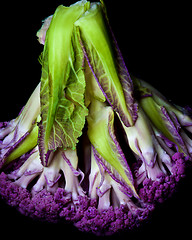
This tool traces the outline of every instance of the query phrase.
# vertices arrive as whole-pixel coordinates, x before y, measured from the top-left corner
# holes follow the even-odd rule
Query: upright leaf
[[[85,121],[85,117],[87,114],[87,110],[84,105],[85,82],[83,68],[84,60],[84,56],[73,28],[74,22],[83,14],[86,9],[86,2],[82,1],[68,7],[59,6],[54,14],[49,28],[47,32],[42,60],[41,93],[40,91],[41,107],[41,116],[42,120],[39,126],[40,130],[39,139],[39,144],[40,154],[43,165],[47,165],[48,158],[50,151],[57,149],[59,147],[75,149],[78,138],[81,134]]]
[[[159,131],[168,139],[172,142],[177,145],[179,151],[183,152],[187,155],[189,154],[187,150],[187,148],[182,137],[182,131],[181,126],[174,111],[175,111],[174,107],[170,108],[168,103],[163,96],[154,89],[149,87],[151,86],[147,84],[146,85],[144,81],[134,78],[134,82],[136,86],[138,94],[139,97],[140,95],[139,103],[151,121],[155,127]],[[176,112],[177,114],[177,109]]]
[[[137,196],[136,189],[135,191],[133,177],[124,155],[114,133],[114,113],[111,107],[107,106],[103,103],[97,100],[93,100],[90,107],[90,113],[88,117],[88,136],[92,145],[94,146],[94,153],[97,159],[102,165],[112,178],[122,186],[124,192],[128,193],[126,194]]]
[[[94,3],[91,7],[80,19],[75,22],[76,27],[79,32],[79,36],[86,58],[93,73],[107,100],[114,110],[119,113],[122,120],[127,127],[133,125],[136,120],[137,116],[137,105],[134,101],[133,94],[133,89],[132,82],[126,67],[119,49],[115,40],[114,36],[111,31],[106,20],[100,3]]]

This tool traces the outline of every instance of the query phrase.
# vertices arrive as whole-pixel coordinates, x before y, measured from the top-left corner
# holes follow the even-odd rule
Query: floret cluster
[[[1,172],[0,179],[1,195],[7,202],[10,205],[17,208],[22,214],[26,215],[38,220],[47,221],[55,223],[56,222],[61,221],[65,222],[65,220],[72,222],[79,230],[84,231],[91,232],[97,234],[111,234],[116,232],[120,230],[132,229],[140,225],[140,221],[148,218],[149,213],[152,209],[152,206],[148,205],[148,207],[143,211],[138,211],[137,215],[132,213],[126,206],[122,205],[119,207],[114,208],[111,206],[107,209],[103,209],[99,211],[97,207],[97,202],[95,199],[91,199],[86,196],[78,196],[77,202],[74,206],[73,201],[67,192],[62,188],[58,188],[56,192],[53,194],[44,189],[35,195],[33,197],[28,190],[20,187],[11,182],[7,175]]]

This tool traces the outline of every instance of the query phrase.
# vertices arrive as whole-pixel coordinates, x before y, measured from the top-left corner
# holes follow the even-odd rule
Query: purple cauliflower
[[[147,83],[139,79],[130,76],[115,38],[112,32],[103,2],[99,3],[93,3],[83,0],[68,7],[59,6],[54,14],[47,18],[37,35],[44,48],[40,58],[42,69],[41,81],[17,117],[9,122],[0,122],[0,197],[11,206],[16,208],[20,213],[36,220],[63,224],[67,221],[72,223],[81,231],[89,232],[98,235],[109,235],[123,231],[130,231],[137,228],[148,221],[157,207],[173,195],[186,174],[186,170],[191,168],[192,146],[192,117],[191,110],[182,108],[171,104],[155,89]]]

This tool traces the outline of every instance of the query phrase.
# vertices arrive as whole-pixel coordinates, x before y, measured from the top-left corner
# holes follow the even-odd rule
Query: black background
[[[167,98],[180,105],[192,105],[191,92],[191,26],[190,3],[177,1],[172,4],[167,4],[167,1],[154,1],[149,3],[137,1],[114,1],[106,0],[107,9],[110,22],[128,68],[129,72],[149,82],[163,93]],[[68,6],[76,1],[23,1],[6,2],[1,5],[1,77],[0,84],[1,102],[0,121],[6,121],[15,118],[40,80],[41,74],[41,67],[38,61],[38,58],[43,48],[37,41],[36,33],[41,26],[41,21],[53,13],[58,5],[62,4]],[[192,181],[190,178],[181,187],[179,192],[175,196],[173,200],[167,202],[163,205],[155,212],[154,217],[150,223],[133,232],[119,235],[123,239],[144,236],[150,239],[161,237],[165,237],[170,238],[180,234],[187,237],[191,230],[192,202],[191,196],[192,190]],[[77,229],[70,225],[42,223],[37,222],[21,215],[14,209],[8,206],[1,200],[0,203],[1,229],[9,235],[28,237],[47,236],[51,235],[64,238],[77,236],[80,238],[104,239],[92,235],[79,232]],[[112,237],[104,237],[107,239],[116,239],[117,235]]]

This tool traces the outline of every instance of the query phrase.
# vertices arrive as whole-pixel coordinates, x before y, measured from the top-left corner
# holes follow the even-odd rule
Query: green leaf
[[[87,110],[84,104],[85,81],[83,65],[84,61],[84,55],[77,39],[76,34],[73,30],[73,24],[84,12],[85,8],[83,2],[79,2],[69,7],[59,6],[54,14],[49,28],[47,32],[43,55],[42,64],[41,91],[40,95],[41,99],[41,116],[42,120],[39,126],[40,130],[39,146],[41,159],[43,164],[47,166],[47,161],[50,150],[55,150],[59,147],[75,149],[78,138],[82,133],[82,130],[85,123],[85,117],[87,114]]]
[[[139,103],[142,108],[156,129],[159,131],[167,138],[178,146],[179,151],[183,152],[187,155],[188,154],[187,149],[181,135],[181,127],[179,123],[175,113],[174,112],[174,107],[170,107],[172,106],[167,102],[166,101],[164,96],[159,93],[152,87],[151,88],[149,84],[145,84],[145,82],[141,80],[134,78],[134,82],[136,86],[138,94],[139,97],[140,95]]]
[[[18,140],[18,145],[16,142],[15,146],[15,150],[14,148],[5,160],[6,161],[5,163],[7,164],[14,160],[18,158],[32,149],[37,145],[38,135],[38,127],[39,126],[35,125],[26,137],[20,142]]]
[[[85,61],[85,76],[86,84],[85,101],[85,105],[88,107],[92,100],[93,97],[99,101],[104,102],[106,101],[106,99],[95,78],[89,66],[87,61]]]
[[[116,43],[114,36],[110,30],[103,13],[102,6],[98,3],[94,3],[91,7],[80,19],[75,22],[75,25],[79,34],[79,38],[83,47],[86,58],[93,73],[107,100],[114,110],[119,113],[120,116],[126,126],[133,125],[137,117],[137,107],[136,103],[134,103],[132,83],[130,77],[123,60],[119,49]]]
[[[137,196],[136,190],[135,190],[133,181],[133,177],[130,169],[124,155],[116,138],[114,132],[114,113],[111,107],[106,105],[105,103],[100,102],[96,100],[93,100],[90,107],[90,113],[87,119],[88,121],[88,136],[91,143],[93,145],[99,160],[111,177],[121,184],[124,189],[130,194],[130,192],[136,196]]]

